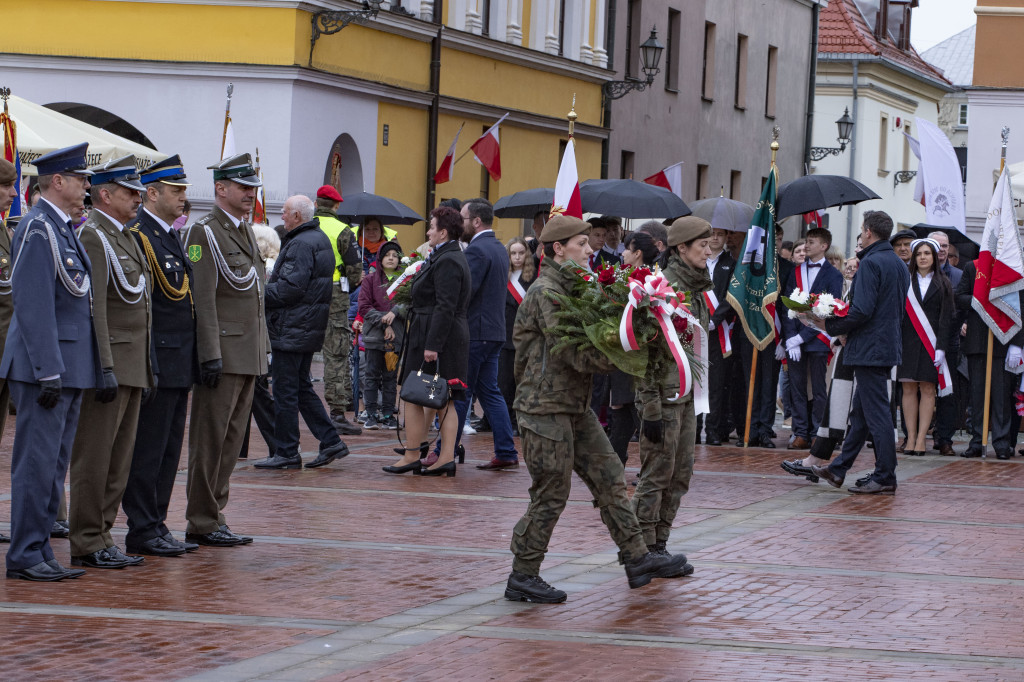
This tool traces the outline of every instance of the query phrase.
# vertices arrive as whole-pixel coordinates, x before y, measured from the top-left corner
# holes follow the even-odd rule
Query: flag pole
[[[988,444],[991,395],[991,379],[994,349],[994,335],[992,329],[988,326],[986,362],[984,403],[982,437],[982,445],[984,449]],[[1001,131],[1002,142],[1001,147],[1000,176],[1005,168],[1009,131],[1009,127],[1004,126]]]
[[[222,139],[221,158],[223,158],[226,142],[226,138],[230,121],[230,115],[231,101],[233,90],[233,83],[229,83],[227,86],[227,95],[224,125]]]

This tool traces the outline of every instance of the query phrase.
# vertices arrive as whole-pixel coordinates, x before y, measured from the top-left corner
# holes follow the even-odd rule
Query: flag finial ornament
[[[780,148],[780,145],[778,141],[781,131],[779,126],[774,126],[772,130],[772,137],[773,139],[770,147],[772,154],[771,163],[774,167],[777,153]]]
[[[575,108],[576,94],[574,93],[573,95],[571,108],[569,113],[567,114],[567,118],[569,122],[569,137],[571,138],[574,133],[574,125],[578,117],[577,113],[575,112]]]
[[[1010,130],[1009,126],[1003,126],[1001,131],[1002,147],[1004,151],[1007,147]],[[6,96],[5,98],[4,98],[6,103]]]

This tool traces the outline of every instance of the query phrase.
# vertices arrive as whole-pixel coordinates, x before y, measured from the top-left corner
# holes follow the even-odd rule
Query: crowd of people
[[[215,195],[213,211],[188,225],[184,219],[189,181],[177,155],[138,172],[131,156],[87,169],[84,144],[40,157],[32,207],[12,232],[0,229],[0,412],[12,400],[17,413],[12,469],[11,531],[7,577],[54,582],[83,575],[79,567],[118,569],[143,563],[145,556],[179,556],[203,546],[230,547],[253,542],[226,525],[230,479],[239,457],[248,457],[250,420],[254,418],[270,452],[251,464],[259,470],[319,468],[350,454],[343,437],[370,431],[396,431],[399,458],[382,469],[386,474],[455,477],[466,453],[460,437],[474,427],[493,433],[493,451],[476,469],[498,471],[519,467],[520,447],[531,478],[529,508],[512,530],[513,565],[505,594],[508,599],[555,603],[567,597],[540,577],[540,567],[575,473],[585,482],[619,551],[631,588],[694,572],[685,556],[667,551],[672,522],[692,477],[695,445],[775,447],[777,408],[791,429],[788,448],[809,453],[781,464],[790,473],[839,487],[866,441],[874,447],[876,470],[849,489],[859,494],[893,494],[897,453],[923,455],[929,434],[938,453],[951,456],[954,429],[966,422],[972,438],[962,457],[981,457],[985,382],[965,378],[984,376],[987,327],[971,306],[974,263],[956,268],[946,233],[893,232],[893,221],[881,211],[866,212],[855,257],[845,258],[824,228],[813,228],[797,243],[776,239],[779,292],[799,290],[850,301],[848,316],[823,320],[778,306],[776,344],[759,354],[747,338],[725,295],[742,255],[745,231],[721,229],[695,216],[648,222],[626,233],[616,217],[534,216],[533,235],[500,242],[493,231],[494,210],[486,199],[446,200],[433,211],[413,268],[393,230],[371,215],[350,226],[336,187],[287,198],[278,229],[249,223],[260,180],[247,153],[211,165]],[[681,388],[675,367],[643,380],[619,371],[603,353],[558,348],[556,294],[571,293],[577,266],[595,270],[619,265],[656,269],[685,298],[696,322],[709,333],[706,415]],[[1023,364],[1020,334],[995,348],[988,421],[997,458],[1012,458],[1019,423],[1012,397]],[[190,403],[185,540],[176,539],[165,523],[183,444]],[[406,388],[424,376],[444,378],[442,401],[430,406]],[[15,167],[0,159],[0,211],[14,199]],[[299,449],[299,416],[320,444],[316,456],[304,462]],[[70,537],[72,568],[56,562],[49,538]],[[639,441],[641,472],[631,483],[624,474],[630,442]],[[119,506],[129,519],[124,552],[110,533]],[[314,390],[311,366],[318,351],[324,362],[324,400]],[[905,438],[898,448],[892,433],[898,422]],[[484,418],[470,419],[475,402]]]

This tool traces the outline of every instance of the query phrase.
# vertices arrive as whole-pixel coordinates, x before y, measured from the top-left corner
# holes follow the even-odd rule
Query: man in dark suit
[[[843,353],[844,365],[852,368],[855,383],[849,427],[839,457],[827,466],[811,465],[811,471],[838,489],[869,436],[874,443],[875,469],[867,480],[849,488],[850,492],[864,494],[894,494],[896,489],[896,457],[888,385],[892,369],[902,361],[901,327],[906,294],[910,284],[910,275],[906,266],[894,252],[889,240],[893,226],[892,219],[883,211],[869,211],[864,214],[860,237],[859,267],[850,292],[850,307],[846,316],[829,318],[823,322],[803,315],[802,319],[813,322],[832,336],[846,336]]]
[[[785,310],[780,310],[783,339],[789,360],[788,369],[793,401],[792,428],[793,437],[788,449],[808,449],[821,422],[827,398],[826,376],[829,341],[817,328],[807,326],[798,319],[791,319]],[[841,273],[829,263],[825,256],[832,243],[831,233],[822,227],[808,230],[805,243],[806,260],[794,268],[779,293],[787,296],[797,288],[815,294],[827,293],[840,300],[842,295],[843,279]],[[809,412],[807,391],[808,377],[811,385],[813,402]]]
[[[723,342],[728,341],[731,335],[731,328],[736,316],[726,299],[729,283],[733,274],[736,261],[724,247],[729,231],[713,227],[711,243],[712,255],[707,262],[713,285],[713,301],[715,308],[711,316],[709,327],[709,350],[708,385],[710,389],[710,412],[703,420],[706,444],[714,446],[721,445],[723,438],[728,437],[730,421],[728,405],[731,392],[727,379],[732,367],[733,357],[731,351],[723,351]],[[702,416],[697,416],[697,436],[700,437]]]
[[[99,362],[90,309],[90,261],[75,235],[69,215],[82,208],[90,182],[85,159],[86,143],[41,156],[36,161],[41,198],[20,222],[12,244],[18,260],[11,276],[15,311],[0,366],[0,375],[7,379],[18,416],[11,468],[12,488],[11,500],[12,541],[6,556],[6,577],[36,581],[54,581],[82,576],[85,571],[65,568],[56,561],[48,540],[57,514],[81,406],[83,390],[99,385]]]
[[[470,269],[472,286],[467,316],[470,335],[468,378],[470,392],[480,403],[493,431],[494,455],[490,461],[477,467],[481,469],[503,469],[518,466],[518,454],[513,440],[511,421],[497,381],[498,358],[505,339],[504,305],[508,282],[509,262],[506,249],[496,238],[492,229],[493,208],[487,200],[480,198],[463,203],[461,211],[464,225],[463,240],[470,242],[464,252]],[[469,400],[456,401],[459,424],[463,424],[469,408]],[[456,441],[461,440],[461,427]]]
[[[593,252],[589,258],[588,264],[591,269],[596,271],[601,265],[615,265],[621,262],[620,256],[605,249],[608,228],[607,219],[600,217],[593,217],[588,221],[591,226],[591,233],[589,237],[589,243]]]
[[[179,237],[172,225],[183,213],[188,183],[179,155],[174,155],[145,169],[140,177],[145,188],[142,210],[129,228],[152,272],[153,340],[157,365],[160,369],[159,383],[147,403],[140,409],[130,472],[122,501],[128,526],[125,544],[128,552],[156,556],[176,556],[198,549],[198,544],[176,540],[165,524],[169,504],[178,468],[183,441],[189,393],[193,382],[195,355],[195,324],[191,289],[191,266]]]
[[[946,456],[954,455],[952,439],[959,422],[958,405],[963,403],[962,397],[958,402],[958,394],[969,392],[960,373],[954,370],[954,393],[936,398],[936,406],[933,444],[940,454]],[[949,279],[955,292],[963,278],[963,271],[950,263],[948,258],[950,245],[948,235],[941,231],[935,231],[927,235],[939,244],[938,267]],[[947,359],[951,368],[957,367],[960,353],[960,324],[953,324],[951,328],[949,351]],[[957,319],[964,318],[964,311],[959,311],[956,315]],[[973,287],[973,277],[970,281]]]

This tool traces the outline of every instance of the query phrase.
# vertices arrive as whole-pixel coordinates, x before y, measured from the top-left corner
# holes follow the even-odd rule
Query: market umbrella
[[[494,212],[497,217],[504,218],[520,218],[531,219],[539,211],[549,211],[553,202],[554,189],[550,188],[536,188],[521,191],[499,198],[494,205]]]
[[[926,237],[933,232],[942,232],[946,234],[949,240],[950,244],[956,247],[960,256],[962,262],[976,259],[980,251],[980,245],[959,231],[957,228],[949,226],[939,226],[922,223],[918,223],[910,228],[920,239]]]
[[[413,224],[425,219],[406,205],[396,200],[366,192],[360,192],[345,196],[343,201],[339,208],[338,215],[349,218],[373,216],[378,218],[383,224]]]
[[[606,214],[626,218],[675,218],[691,214],[691,210],[682,199],[669,190],[635,180],[623,179],[591,179],[580,184],[581,201],[584,212]]]
[[[863,201],[881,198],[875,192],[861,183],[845,176],[827,175],[807,175],[781,185],[778,190],[776,205],[776,220],[780,221],[788,217],[831,207],[855,204]]]
[[[708,221],[714,228],[737,232],[746,232],[750,225],[755,209],[745,203],[723,197],[717,197],[696,201],[690,206],[693,215]]]
[[[168,155],[22,98],[12,95],[9,99],[9,112],[17,127],[17,148],[23,164],[31,164],[36,158],[52,151],[84,142],[88,142],[87,159],[88,165],[95,165],[131,154],[135,156],[136,164],[140,170],[168,157]],[[31,175],[35,170],[25,167],[24,172]]]

